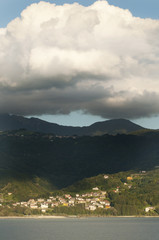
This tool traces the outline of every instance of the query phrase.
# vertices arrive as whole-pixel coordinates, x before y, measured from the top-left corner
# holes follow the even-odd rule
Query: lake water
[[[82,218],[79,219],[75,218],[68,218],[64,219],[0,219],[0,240],[159,240],[159,218]]]

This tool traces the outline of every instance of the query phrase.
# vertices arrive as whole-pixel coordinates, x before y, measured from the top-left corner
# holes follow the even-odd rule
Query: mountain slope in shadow
[[[137,131],[145,129],[144,128],[136,124],[135,124],[128,120],[122,119],[106,120],[108,121],[98,122],[93,124],[89,126],[84,127],[80,127],[62,126],[54,123],[50,123],[39,119],[37,118],[26,118],[22,116],[11,115],[7,114],[1,114],[0,117],[0,130],[2,131],[15,130],[24,129],[36,132],[49,133],[51,133],[60,136],[71,136],[75,135],[80,136],[91,136],[109,134],[114,135],[120,133],[126,134],[132,132]]]

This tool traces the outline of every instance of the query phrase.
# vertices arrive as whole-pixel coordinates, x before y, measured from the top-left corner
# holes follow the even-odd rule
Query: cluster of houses
[[[50,208],[52,208],[60,206],[71,207],[75,206],[79,204],[84,204],[86,210],[94,211],[95,210],[98,208],[100,208],[107,209],[111,207],[110,204],[110,203],[106,198],[106,191],[101,191],[97,188],[99,187],[96,187],[92,189],[92,192],[88,193],[81,194],[76,194],[75,198],[74,196],[73,198],[70,194],[66,194],[63,196],[55,196],[57,197],[51,196],[47,199],[40,198],[36,200],[34,199],[30,199],[29,201],[25,202],[26,201],[20,202],[12,203],[13,207],[19,206],[23,207],[27,207],[31,209],[39,209],[44,213]]]
[[[91,191],[86,193],[80,194],[77,193],[76,195],[72,196],[69,194],[65,194],[61,196],[50,196],[46,199],[42,198],[36,199],[30,199],[27,201],[12,203],[12,206],[15,207],[19,206],[20,207],[25,207],[31,209],[36,209],[41,210],[42,213],[45,213],[47,210],[52,209],[55,207],[73,207],[78,205],[79,204],[83,204],[84,208],[87,210],[94,211],[99,208],[103,209],[107,209],[111,208],[111,204],[107,199],[107,192],[105,191],[101,191],[98,187],[94,187]],[[131,174],[133,175],[127,177],[127,182],[122,183],[126,186],[129,190],[132,186],[132,181],[134,177],[137,177],[147,172],[143,171],[139,174]],[[145,208],[145,212],[147,213],[154,210],[155,208],[151,206]],[[115,193],[120,193],[121,191],[120,186],[115,187],[117,188],[111,190]],[[3,199],[1,195],[0,196],[0,206],[3,206]],[[107,175],[103,175],[104,179],[108,179],[110,177]],[[8,196],[9,196],[13,194],[8,192]]]

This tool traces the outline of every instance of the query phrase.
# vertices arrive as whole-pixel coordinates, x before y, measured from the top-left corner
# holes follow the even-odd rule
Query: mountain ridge
[[[91,136],[109,134],[114,135],[119,133],[123,134],[124,133],[126,134],[132,132],[146,129],[128,120],[124,119],[117,119],[109,120],[93,123],[92,125],[88,126],[79,127],[67,126],[59,125],[55,123],[51,123],[37,118],[26,118],[26,117],[7,114],[0,114],[0,130],[2,131],[15,130],[23,129],[30,130],[35,132],[50,133],[61,136],[71,136],[75,135],[80,136],[87,136],[85,135]]]

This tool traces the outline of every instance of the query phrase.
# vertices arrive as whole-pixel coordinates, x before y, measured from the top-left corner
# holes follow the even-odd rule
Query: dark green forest
[[[159,132],[137,135],[107,135],[91,137],[90,136],[80,137],[57,138],[52,135],[48,135],[25,131],[15,131],[11,132],[1,133],[0,138],[0,162],[1,180],[7,177],[18,177],[20,175],[32,178],[35,176],[46,179],[56,188],[62,188],[72,184],[77,181],[87,177],[95,176],[104,173],[116,173],[121,171],[136,170],[149,170],[159,165]]]
[[[50,195],[69,193],[73,196],[77,193],[91,192],[92,188],[97,186],[100,190],[108,192],[106,198],[111,204],[111,208],[106,210],[104,209],[97,209],[93,212],[84,209],[83,205],[74,206],[70,208],[63,206],[53,208],[48,210],[47,214],[66,214],[113,215],[158,215],[159,211],[159,172],[158,168],[159,164],[159,133],[156,131],[141,131],[127,135],[125,134],[96,136],[70,137],[57,137],[51,134],[44,134],[27,131],[22,129],[17,131],[1,132],[0,137],[0,199],[3,198],[3,204],[7,206],[10,202],[27,201],[31,198],[37,199],[38,197],[46,198]],[[11,215],[18,214],[39,214],[39,210],[24,209],[17,207],[13,210],[12,208],[4,208],[0,215],[7,215],[9,211]],[[145,213],[145,208],[149,206],[155,207],[155,210]],[[128,176],[133,176],[130,181],[126,180]],[[104,173],[108,175],[108,179],[103,178]],[[11,197],[8,193],[12,193]]]

